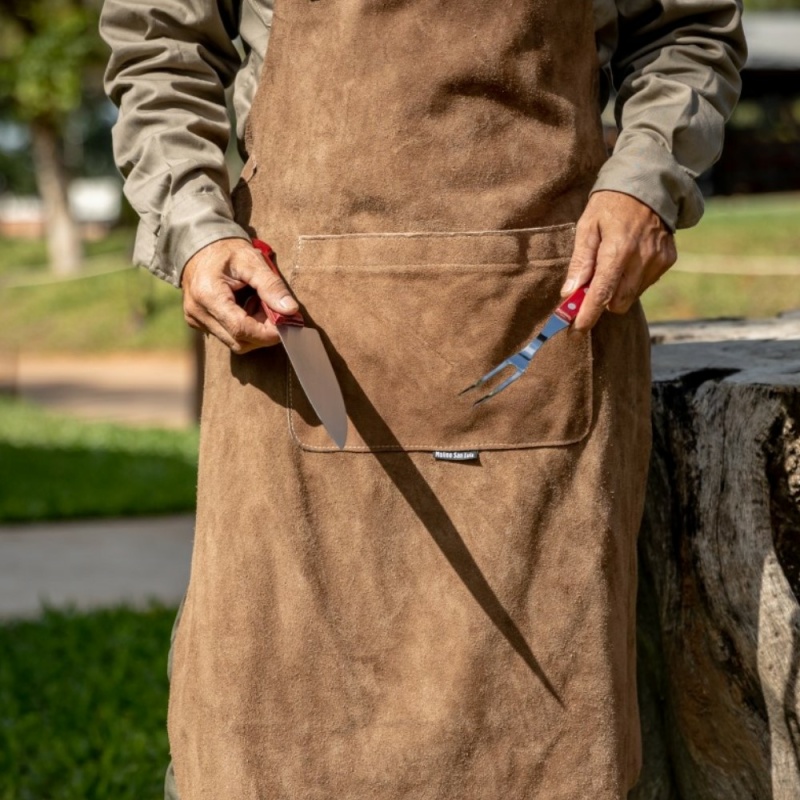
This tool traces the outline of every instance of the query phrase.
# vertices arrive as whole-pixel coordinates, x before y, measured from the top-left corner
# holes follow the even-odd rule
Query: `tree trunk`
[[[630,800],[791,800],[800,798],[800,605],[800,389],[800,322],[792,318],[758,323],[724,323],[687,326],[654,326],[655,340],[664,342],[654,348],[653,419],[654,445],[645,515],[640,540],[639,674],[646,766]]]
[[[44,209],[47,244],[51,271],[58,275],[72,275],[80,271],[82,259],[82,246],[79,228],[71,216],[68,201],[68,181],[62,158],[57,128],[48,121],[39,119],[32,122],[30,126],[36,178]]]

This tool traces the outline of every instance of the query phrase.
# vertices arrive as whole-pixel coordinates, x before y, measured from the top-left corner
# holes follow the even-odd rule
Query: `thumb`
[[[252,248],[251,255],[246,262],[238,265],[238,276],[256,290],[261,301],[274,311],[285,314],[293,314],[299,310],[298,304],[292,295],[288,287],[274,267],[256,250]]]
[[[599,232],[595,226],[583,226],[579,224],[576,230],[576,237],[573,252],[564,283],[561,289],[561,295],[565,296],[570,294],[580,287],[588,283],[594,273],[601,239]]]

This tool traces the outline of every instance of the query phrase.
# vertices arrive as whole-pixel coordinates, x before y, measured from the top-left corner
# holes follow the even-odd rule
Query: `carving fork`
[[[554,335],[568,327],[573,323],[585,298],[589,283],[577,290],[565,299],[555,310],[548,319],[538,336],[522,349],[504,360],[472,384],[458,394],[464,394],[482,387],[500,373],[509,367],[513,368],[513,373],[495,388],[474,402],[474,406],[484,403],[505,389],[522,376],[529,365],[532,358],[545,342]]]

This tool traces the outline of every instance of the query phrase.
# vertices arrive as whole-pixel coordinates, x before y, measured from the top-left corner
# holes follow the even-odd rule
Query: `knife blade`
[[[347,439],[348,421],[342,392],[329,357],[318,331],[306,326],[303,315],[299,312],[292,315],[284,315],[274,311],[262,302],[262,307],[268,318],[275,326],[300,384],[317,416],[334,442],[340,450],[344,448]],[[258,239],[253,239],[253,245],[262,255],[272,271],[279,274],[273,259],[274,252],[268,244]]]

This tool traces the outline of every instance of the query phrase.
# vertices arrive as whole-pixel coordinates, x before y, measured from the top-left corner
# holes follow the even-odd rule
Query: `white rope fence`
[[[683,253],[679,252],[678,262],[669,270],[678,272],[763,277],[800,276],[800,253],[797,257],[777,256],[764,256],[756,255],[738,256],[710,254]]]
[[[22,277],[12,277],[5,279],[0,279],[0,289],[10,289],[33,288],[61,284],[114,274],[137,271],[139,267],[131,266],[99,269],[86,269],[77,274],[62,276],[45,275],[33,277],[28,276]]]

